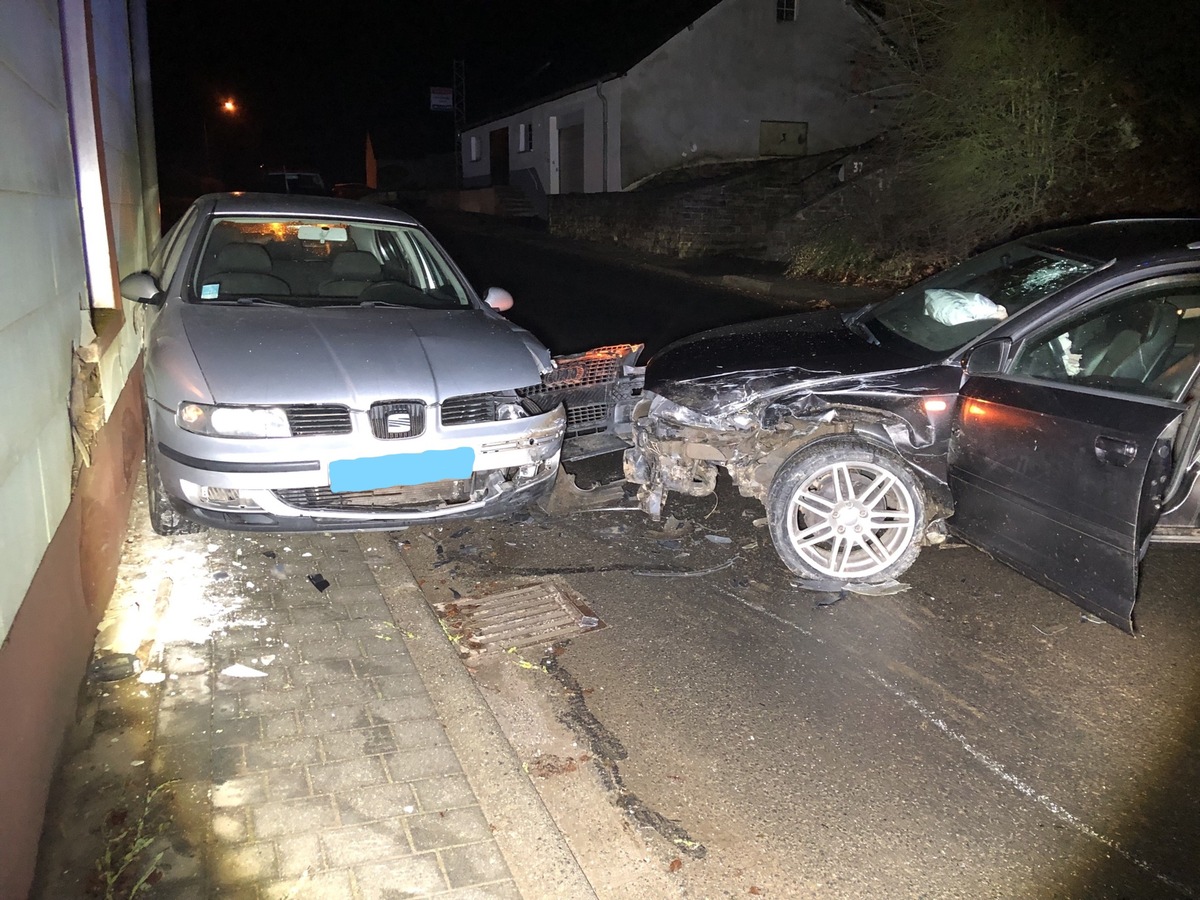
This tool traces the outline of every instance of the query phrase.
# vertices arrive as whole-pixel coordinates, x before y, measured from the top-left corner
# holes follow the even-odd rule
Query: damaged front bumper
[[[726,431],[693,415],[690,423],[680,421],[690,412],[659,395],[647,392],[635,409],[630,438],[631,445],[623,455],[624,476],[628,482],[640,485],[638,497],[642,509],[656,521],[662,517],[668,493],[673,491],[690,496],[705,496],[715,489],[719,466],[727,466],[736,454],[737,440],[731,441]]]
[[[171,443],[157,442],[157,465],[171,501],[181,514],[201,523],[226,529],[256,531],[290,531],[383,529],[419,521],[500,515],[537,502],[551,492],[558,469],[567,412],[560,406],[548,412],[518,420],[457,426],[452,436],[436,429],[381,454],[377,446],[354,442],[353,435],[240,442],[194,435],[175,428]],[[407,468],[435,455],[469,450],[472,460],[468,471],[425,482],[376,487],[335,485],[332,469],[349,463]],[[165,432],[171,420],[166,415],[158,424]]]
[[[950,513],[951,502],[945,479],[944,447],[950,427],[945,403],[929,407],[940,412],[928,413],[923,397],[903,396],[898,409],[836,402],[814,393],[800,392],[781,403],[772,398],[756,404],[729,405],[712,414],[703,413],[648,390],[634,409],[629,448],[623,458],[625,480],[638,485],[640,507],[656,521],[662,517],[669,492],[703,497],[715,491],[719,469],[725,469],[742,496],[765,502],[772,481],[782,464],[801,447],[822,438],[850,434],[896,453],[911,465],[923,483],[930,501],[931,521]]]

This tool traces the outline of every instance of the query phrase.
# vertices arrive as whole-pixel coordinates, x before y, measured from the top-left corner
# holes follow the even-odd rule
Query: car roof
[[[203,195],[197,202],[211,202],[213,214],[225,215],[308,216],[379,221],[407,225],[418,225],[417,221],[408,214],[393,208],[373,203],[329,197],[294,194],[280,194],[260,192],[235,192]]]
[[[1091,259],[1101,263],[1113,260],[1133,260],[1191,250],[1200,252],[1200,217],[1183,218],[1138,218],[1106,220],[1083,225],[1055,229],[1030,235],[1022,240],[1026,243],[1057,251],[1069,256]]]

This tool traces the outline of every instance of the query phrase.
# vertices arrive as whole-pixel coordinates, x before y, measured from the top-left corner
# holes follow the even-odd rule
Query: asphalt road
[[[648,355],[671,340],[711,327],[780,314],[782,308],[775,302],[746,293],[722,289],[647,266],[613,264],[613,253],[601,247],[582,252],[578,244],[554,239],[515,225],[489,222],[486,218],[428,211],[420,214],[481,294],[493,285],[505,288],[514,296],[514,307],[507,317],[531,331],[555,353],[571,353],[614,343],[645,343]],[[639,258],[623,253],[624,262]]]
[[[824,595],[798,590],[755,521],[764,512],[722,480],[716,497],[671,501],[680,529],[667,531],[635,511],[598,511],[471,525],[470,530],[409,528],[405,554],[430,601],[479,597],[552,574],[562,574],[608,627],[571,640],[550,668],[525,671],[504,702],[548,706],[588,749],[590,768],[559,777],[591,778],[649,839],[680,896],[1095,898],[1200,897],[1200,613],[1195,606],[1200,554],[1188,547],[1153,547],[1146,560],[1137,639],[1082,619],[1078,608],[969,547],[926,550],[905,578],[909,590],[892,596]],[[446,241],[478,278],[513,289],[534,331],[564,350],[631,338],[666,340],[687,324],[760,312],[737,295],[690,291],[679,279],[655,277],[494,237],[456,234]],[[615,460],[600,459],[588,474],[614,478]],[[622,332],[632,322],[653,325],[639,336]]]

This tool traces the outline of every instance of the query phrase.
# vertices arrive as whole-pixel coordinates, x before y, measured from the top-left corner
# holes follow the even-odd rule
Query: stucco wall
[[[0,235],[0,378],[7,404],[0,448],[0,674],[0,897],[23,897],[31,879],[47,789],[90,651],[95,627],[111,592],[142,446],[137,312],[108,309],[94,318],[90,306],[100,294],[110,303],[116,277],[143,267],[158,225],[156,206],[143,200],[156,193],[152,149],[147,118],[139,138],[129,11],[123,0],[0,0]],[[103,420],[73,493],[73,440],[68,411],[75,348],[86,347],[99,366]],[[100,135],[99,141],[76,138],[71,122]],[[98,240],[85,241],[81,217],[88,219]],[[143,0],[128,0],[136,17],[144,16]],[[137,57],[145,64],[144,42]]]
[[[796,4],[795,22],[776,22],[775,0],[725,0],[631,69],[624,80],[621,149],[623,186],[678,165],[713,159],[753,158],[759,155],[760,121],[808,122],[808,154],[861,144],[882,132],[888,123],[887,92],[867,93],[883,85],[879,72],[882,56],[873,30],[844,0],[802,0]]]
[[[89,299],[70,126],[58,3],[53,0],[12,0],[0,6],[0,231],[6,236],[0,244],[0,383],[5,385],[9,408],[0,443],[0,543],[0,639],[8,632],[40,560],[70,501],[73,448],[67,411],[73,349],[93,338],[87,310]],[[120,275],[145,265],[147,242],[135,114],[128,16],[124,0],[92,0],[96,101],[100,114],[113,248]],[[131,314],[107,345],[99,363],[105,414],[110,414],[138,357],[139,343]]]
[[[0,442],[0,563],[0,638],[7,634],[44,551],[70,501],[72,450],[67,414],[72,345],[80,338],[80,303],[86,296],[86,280],[72,157],[57,1],[53,0],[13,0],[0,4],[0,219],[0,272],[0,384],[5,385],[6,415]]]

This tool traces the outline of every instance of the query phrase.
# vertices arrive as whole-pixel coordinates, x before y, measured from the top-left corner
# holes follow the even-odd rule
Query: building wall
[[[0,567],[0,811],[0,897],[23,897],[31,880],[48,788],[66,729],[72,720],[95,629],[112,588],[141,450],[138,338],[133,315],[118,308],[91,309],[99,296],[111,307],[116,277],[144,266],[148,243],[158,230],[157,210],[141,202],[156,179],[140,148],[137,128],[129,9],[124,0],[6,0],[0,4],[0,234],[0,383],[5,384],[8,409],[0,441]],[[90,441],[88,458],[73,488],[74,443],[68,405],[76,370],[76,349],[97,368],[99,428]],[[100,138],[82,163],[75,129],[81,123]],[[85,240],[81,216],[104,225],[89,232],[95,240]],[[77,68],[67,69],[64,31]],[[136,16],[144,16],[143,0],[129,0]],[[100,186],[90,194],[81,185]]]
[[[59,27],[58,4],[55,0],[19,0],[0,5],[0,206],[0,259],[5,276],[0,282],[0,374],[8,406],[0,449],[0,520],[0,565],[7,576],[0,580],[0,638],[8,633],[43,553],[69,503],[73,452],[67,413],[72,347],[79,344],[81,325],[80,305],[88,293],[77,202]]]
[[[873,29],[843,0],[799,0],[794,22],[776,22],[776,0],[725,0],[631,69],[624,80],[621,146],[622,184],[628,186],[649,175],[684,164],[711,160],[759,157],[760,123],[764,120],[808,123],[808,154],[861,144],[881,133],[888,124],[887,90],[879,91],[883,56]]]
[[[491,185],[490,133],[499,128],[508,127],[510,183],[533,198],[559,192],[561,181],[554,169],[557,156],[554,152],[559,130],[583,124],[583,191],[589,193],[605,190],[605,153],[607,149],[608,190],[619,189],[621,160],[620,154],[621,80],[617,79],[602,83],[603,100],[593,85],[467,130],[463,135],[463,179],[465,188],[485,187]],[[532,151],[520,150],[520,128],[521,124],[532,125]],[[471,160],[471,138],[479,142],[480,159]],[[605,139],[606,104],[608,133],[607,148]]]
[[[490,186],[489,132],[499,127],[509,127],[510,182],[532,196],[572,192],[573,178],[556,178],[552,153],[555,124],[560,129],[584,123],[583,193],[623,190],[656,173],[701,162],[759,158],[761,122],[804,123],[807,129],[805,156],[862,144],[881,134],[890,125],[899,88],[892,86],[887,54],[874,27],[844,0],[799,0],[794,22],[776,21],[776,0],[724,0],[625,73],[604,83],[608,117],[608,148],[604,150],[604,104],[591,86],[468,130],[463,136],[464,188]],[[518,145],[520,123],[533,125],[534,152],[522,154]],[[471,160],[471,139],[477,141],[479,159]]]

